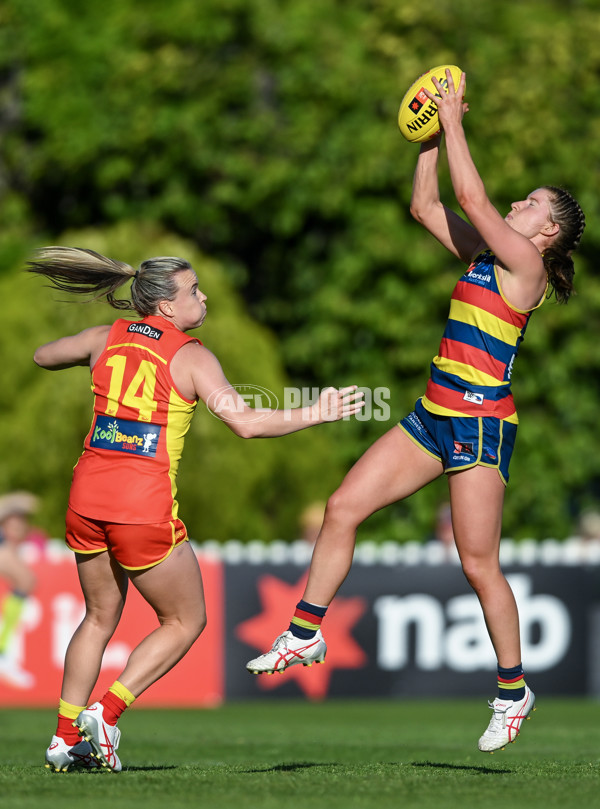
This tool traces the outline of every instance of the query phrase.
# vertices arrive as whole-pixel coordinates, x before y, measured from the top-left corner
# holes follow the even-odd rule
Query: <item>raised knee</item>
[[[325,514],[325,522],[356,526],[361,522],[356,513],[355,504],[352,499],[346,492],[342,486],[329,497],[327,502]]]
[[[471,585],[472,584],[479,579],[480,573],[479,565],[477,564],[476,560],[462,558],[462,569],[465,576]]]
[[[502,575],[497,565],[491,565],[477,558],[471,559],[462,559],[462,570],[469,584],[475,592],[479,593],[494,580],[497,575]]]

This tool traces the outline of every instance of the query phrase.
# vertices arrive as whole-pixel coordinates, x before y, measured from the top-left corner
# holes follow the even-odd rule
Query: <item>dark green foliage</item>
[[[566,308],[548,304],[534,316],[516,368],[514,388],[522,423],[507,498],[505,533],[517,537],[568,536],[579,509],[600,496],[595,438],[600,362],[598,345],[600,282],[593,273],[600,234],[597,191],[600,160],[600,102],[598,95],[600,16],[592,0],[474,3],[470,0],[426,6],[411,0],[171,0],[110,0],[82,5],[71,0],[5,0],[0,10],[0,261],[14,268],[26,244],[60,240],[63,231],[76,227],[103,229],[121,220],[151,221],[194,242],[203,254],[218,259],[252,315],[275,333],[284,367],[293,382],[318,386],[349,383],[391,388],[391,421],[344,424],[336,434],[336,458],[346,467],[385,429],[405,414],[424,389],[429,362],[438,347],[452,287],[462,268],[410,219],[408,207],[417,148],[402,141],[395,122],[398,103],[410,81],[433,64],[453,62],[466,69],[470,111],[465,121],[473,154],[490,194],[501,211],[541,184],[566,185],[581,202],[589,222],[576,263],[577,295]],[[445,494],[442,484],[374,517],[362,530],[364,536],[418,538],[430,531],[433,504]],[[269,511],[283,492],[278,480],[261,479],[255,508]],[[443,176],[442,195],[453,204],[448,178]]]

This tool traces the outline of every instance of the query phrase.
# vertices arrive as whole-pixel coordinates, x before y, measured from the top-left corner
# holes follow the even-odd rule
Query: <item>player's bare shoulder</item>
[[[174,382],[182,394],[189,399],[204,398],[207,388],[210,389],[216,376],[221,381],[224,375],[220,364],[213,352],[197,341],[193,340],[186,343],[178,350],[171,362],[170,371]]]
[[[198,364],[204,364],[216,360],[216,358],[212,351],[211,351],[198,340],[190,340],[181,346],[174,356],[171,365],[172,368],[190,366]]]

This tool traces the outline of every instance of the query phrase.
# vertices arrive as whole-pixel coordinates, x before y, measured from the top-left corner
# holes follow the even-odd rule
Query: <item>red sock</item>
[[[126,702],[111,691],[109,690],[100,701],[104,709],[103,714],[104,721],[111,725],[116,725],[119,718],[127,707]]]
[[[68,746],[73,746],[81,740],[78,733],[78,729],[73,726],[73,719],[58,714],[58,720],[56,733],[55,735],[63,739]]]

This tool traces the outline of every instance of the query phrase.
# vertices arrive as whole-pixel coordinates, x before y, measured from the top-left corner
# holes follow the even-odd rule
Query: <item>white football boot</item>
[[[94,769],[100,766],[99,762],[92,757],[93,752],[90,743],[82,739],[74,745],[70,746],[61,737],[53,736],[50,744],[46,751],[45,760],[45,767],[56,772],[66,772],[72,768],[81,768]]]
[[[104,767],[116,772],[121,772],[122,766],[116,751],[119,745],[121,733],[117,726],[108,724],[103,718],[103,706],[98,701],[81,712],[73,724],[79,728],[80,736],[92,746],[92,754],[100,763]]]
[[[301,663],[305,666],[310,666],[314,663],[324,663],[327,647],[320,630],[318,630],[313,638],[307,640],[296,637],[287,629],[275,641],[270,651],[250,661],[246,665],[247,670],[254,674],[282,672],[288,667]]]
[[[488,703],[493,712],[489,726],[479,740],[478,747],[480,751],[492,753],[496,750],[505,748],[506,744],[514,742],[520,731],[522,723],[525,719],[530,719],[530,713],[535,710],[535,696],[528,686],[525,686],[525,695],[522,699],[517,701],[496,699]]]

